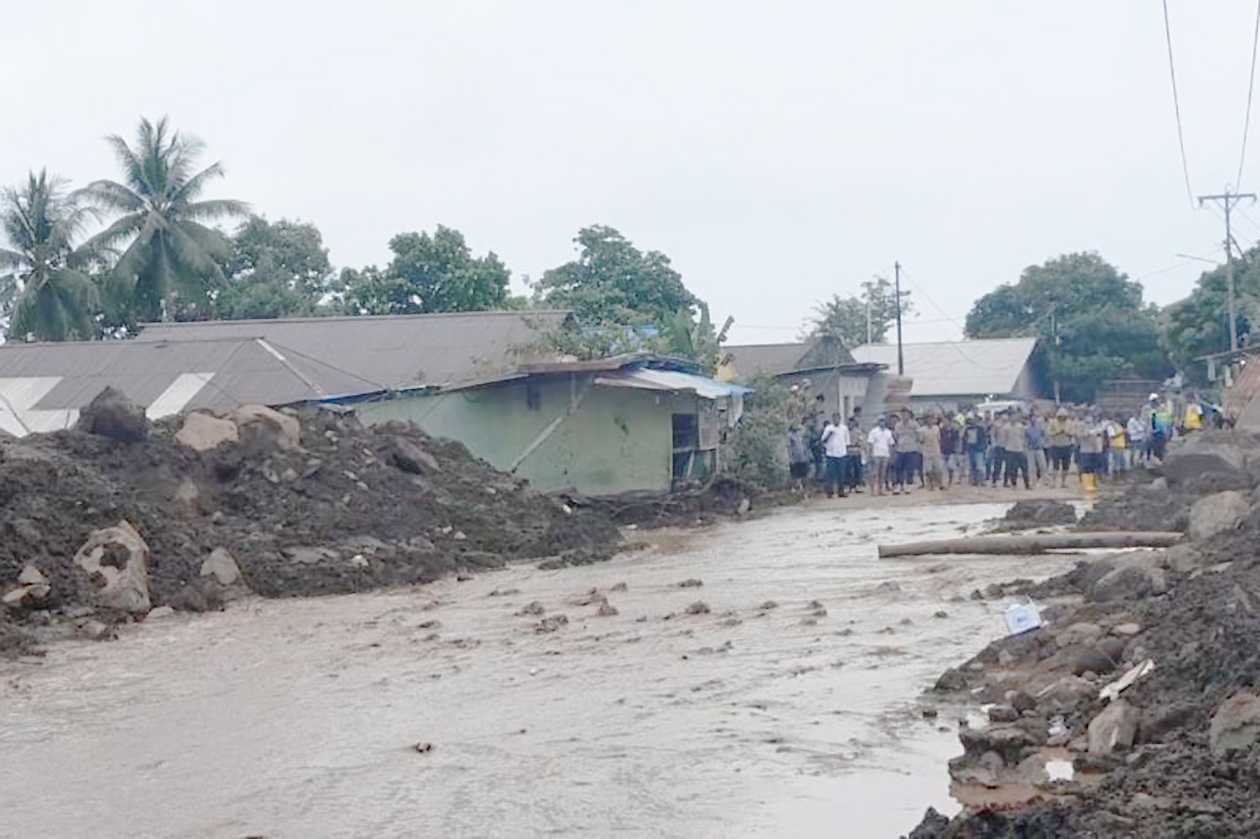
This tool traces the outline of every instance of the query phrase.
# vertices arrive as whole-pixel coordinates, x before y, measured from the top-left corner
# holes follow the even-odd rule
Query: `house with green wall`
[[[175,343],[196,340],[254,339],[297,369],[310,369],[314,362],[365,383],[348,392],[334,392],[311,383],[321,400],[351,405],[365,424],[411,421],[430,434],[459,441],[496,468],[519,475],[540,490],[602,496],[634,492],[662,492],[706,478],[718,469],[722,439],[738,420],[748,388],[703,376],[691,362],[640,353],[583,362],[559,356],[545,339],[549,331],[576,328],[571,315],[563,310],[148,324],[138,341]]]

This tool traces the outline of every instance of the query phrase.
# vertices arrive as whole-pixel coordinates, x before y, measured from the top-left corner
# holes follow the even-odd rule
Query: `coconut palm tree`
[[[144,118],[140,122],[133,147],[116,134],[106,138],[123,170],[123,181],[97,180],[81,190],[83,195],[102,209],[123,214],[91,240],[94,246],[121,249],[121,254],[111,273],[109,296],[115,306],[145,320],[158,320],[207,311],[213,289],[224,282],[221,266],[231,251],[225,236],[205,223],[215,219],[246,214],[249,206],[234,200],[197,200],[210,181],[225,174],[218,161],[197,172],[196,163],[205,147],[200,140],[171,131],[165,116],[155,124]]]
[[[41,170],[38,175],[31,171],[25,185],[0,190],[0,226],[10,247],[0,249],[0,269],[8,268],[12,272],[0,278],[0,288],[16,299],[7,334],[12,337],[42,340],[89,339],[96,333],[94,319],[99,307],[97,289],[87,271],[97,252],[85,245],[76,247],[75,241],[94,218],[93,210],[82,206],[64,191],[65,181]]]

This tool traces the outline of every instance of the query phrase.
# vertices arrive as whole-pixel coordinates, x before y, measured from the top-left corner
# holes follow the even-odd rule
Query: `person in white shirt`
[[[820,440],[822,444],[826,460],[826,468],[824,481],[827,497],[831,498],[837,494],[842,498],[847,496],[844,487],[850,438],[848,426],[841,419],[837,413],[824,427]]]
[[[880,417],[877,426],[869,432],[867,440],[870,453],[870,463],[867,473],[871,494],[885,495],[888,462],[891,456],[894,443],[894,434],[887,426],[885,417]]]

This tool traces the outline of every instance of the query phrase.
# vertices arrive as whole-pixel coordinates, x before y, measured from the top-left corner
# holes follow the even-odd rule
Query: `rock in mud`
[[[85,407],[80,411],[77,428],[87,433],[129,443],[141,442],[149,438],[150,424],[144,410],[119,390],[107,386]]]
[[[619,582],[610,587],[610,592],[624,592],[628,591],[628,587],[627,583],[623,581],[624,582]]]
[[[1140,561],[1128,562],[1113,568],[1096,581],[1089,590],[1087,599],[1096,602],[1104,602],[1120,600],[1131,600],[1165,593],[1167,589],[1167,580],[1164,570]]]
[[[1140,718],[1140,712],[1123,699],[1117,699],[1091,720],[1088,727],[1088,748],[1091,755],[1106,756],[1118,750],[1128,749],[1133,744]]]
[[[543,605],[540,601],[534,600],[516,612],[516,616],[540,616],[545,613],[545,609]]]
[[[1020,712],[1010,705],[998,704],[989,708],[988,713],[988,718],[990,722],[997,723],[1009,723],[1017,721],[1020,716]]]
[[[437,459],[418,445],[400,436],[394,438],[391,445],[390,457],[394,465],[400,469],[411,474],[421,475],[441,471],[441,467]]]
[[[134,613],[147,613],[151,607],[148,580],[149,547],[136,531],[127,521],[121,521],[117,526],[94,531],[75,556],[74,565],[84,576],[91,592],[90,601],[99,606]]]
[[[1235,491],[1226,491],[1203,497],[1194,503],[1190,508],[1188,534],[1194,540],[1206,540],[1219,533],[1236,529],[1243,521],[1250,511],[1249,501],[1243,493]]]
[[[597,616],[602,617],[616,616],[620,613],[615,607],[605,601],[599,607],[596,613]]]
[[[1176,486],[1209,473],[1222,473],[1246,476],[1247,459],[1244,450],[1235,444],[1210,440],[1200,435],[1189,438],[1187,442],[1170,450],[1163,463],[1164,475],[1170,486]]]
[[[17,582],[22,585],[47,585],[49,581],[45,575],[32,563],[27,563],[18,575]]]
[[[689,588],[702,587],[703,583],[700,579],[690,578],[677,584],[679,588]]]
[[[937,680],[934,686],[934,690],[938,692],[952,692],[962,690],[966,688],[967,684],[966,678],[960,669],[950,668],[945,671]]]
[[[703,601],[697,601],[688,605],[684,611],[689,615],[697,615],[710,613],[710,607]]]
[[[1055,635],[1055,639],[1058,646],[1065,647],[1078,644],[1091,643],[1103,635],[1103,629],[1096,624],[1085,622],[1080,622],[1069,625]]]
[[[534,626],[535,633],[542,634],[555,632],[562,627],[569,623],[567,616],[561,614],[557,614],[545,618]]]
[[[236,426],[242,442],[260,444],[266,448],[277,448],[283,450],[297,450],[301,443],[301,424],[297,419],[261,405],[244,405],[231,412],[228,417]]]
[[[1077,521],[1075,508],[1070,503],[1054,500],[1029,500],[1016,502],[1005,515],[1003,521],[1007,528],[1016,527],[1032,527],[1073,524]]]
[[[1246,750],[1251,748],[1260,737],[1260,697],[1248,691],[1241,691],[1232,696],[1220,705],[1212,716],[1209,729],[1209,744],[1213,754],[1219,756],[1226,754],[1229,750]]]
[[[222,548],[215,548],[207,559],[202,562],[200,569],[200,577],[211,577],[220,585],[226,587],[235,585],[241,582],[241,574],[239,566],[231,553]]]
[[[197,452],[205,452],[213,450],[226,443],[234,443],[239,441],[239,434],[236,424],[230,420],[218,418],[206,413],[196,412],[186,417],[180,430],[175,436],[176,441],[182,445]]]
[[[89,619],[77,625],[75,631],[77,636],[91,640],[111,640],[116,639],[117,635],[113,627],[101,621],[93,619]]]

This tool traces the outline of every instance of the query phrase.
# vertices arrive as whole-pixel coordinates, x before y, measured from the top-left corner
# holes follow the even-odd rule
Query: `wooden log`
[[[880,558],[926,555],[953,554],[986,554],[1019,555],[1039,554],[1048,550],[1098,548],[1168,547],[1182,539],[1180,532],[1123,532],[1100,531],[1049,534],[979,536],[892,545],[880,545],[877,552]]]

